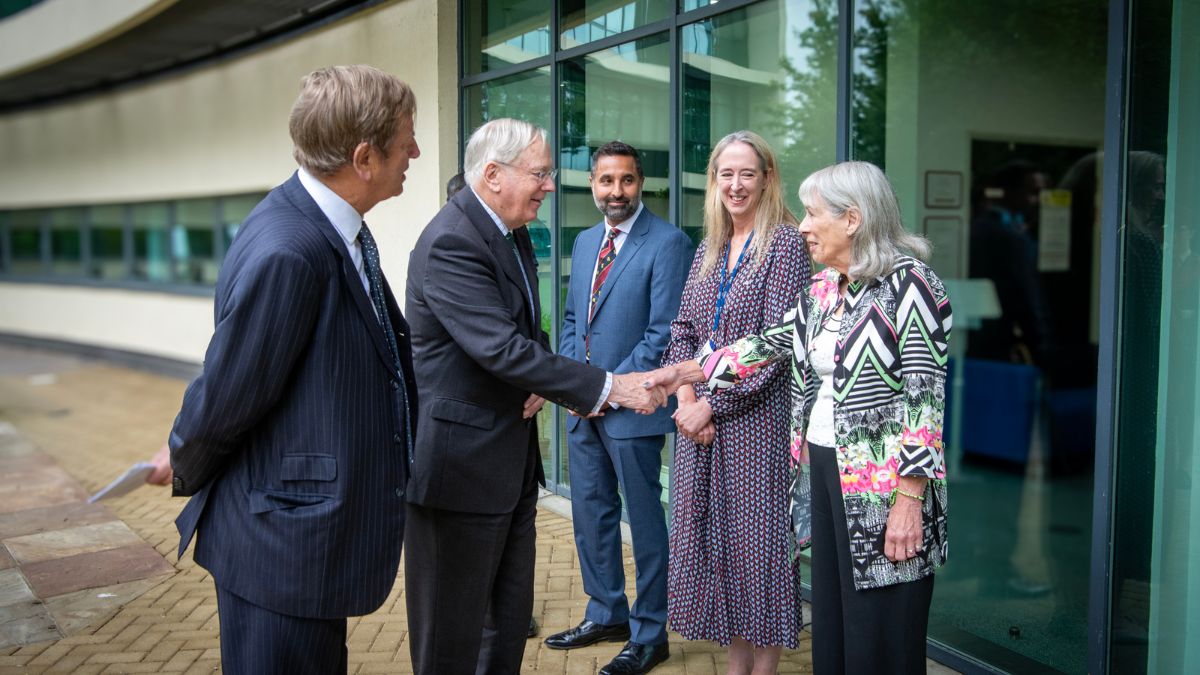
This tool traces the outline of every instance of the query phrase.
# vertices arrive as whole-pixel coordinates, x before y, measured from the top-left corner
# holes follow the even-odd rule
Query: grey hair
[[[885,276],[891,272],[899,258],[906,250],[925,263],[928,259],[932,248],[926,238],[908,231],[903,226],[898,200],[890,182],[882,170],[867,161],[848,161],[818,170],[806,178],[798,190],[802,202],[811,205],[815,197],[820,199],[834,217],[841,218],[852,208],[858,209],[861,222],[851,241],[851,264],[849,275],[855,279],[871,279]]]
[[[538,140],[548,144],[546,130],[524,121],[510,118],[500,118],[488,122],[475,130],[471,135],[464,154],[464,174],[467,184],[474,185],[482,178],[484,169],[489,162],[508,164],[514,163],[524,151]]]

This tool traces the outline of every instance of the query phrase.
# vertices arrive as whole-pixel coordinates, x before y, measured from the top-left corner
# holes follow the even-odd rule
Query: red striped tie
[[[592,289],[589,311],[589,329],[585,339],[585,347],[588,361],[590,362],[590,323],[593,317],[597,300],[601,289],[616,256],[615,239],[621,232],[617,229],[610,226],[605,244],[599,252],[595,277]]]

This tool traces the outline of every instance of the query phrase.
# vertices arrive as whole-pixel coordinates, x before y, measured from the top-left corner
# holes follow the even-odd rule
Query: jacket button
[[[404,495],[404,489],[400,487],[396,488],[395,493],[397,497],[403,497]]]
[[[840,360],[840,356],[835,354],[834,358],[835,362],[841,361]]]
[[[397,381],[393,380],[390,383],[391,389],[396,390],[399,388],[399,384]]]
[[[400,434],[396,433],[393,437],[393,441],[398,444],[402,442],[402,438]]]

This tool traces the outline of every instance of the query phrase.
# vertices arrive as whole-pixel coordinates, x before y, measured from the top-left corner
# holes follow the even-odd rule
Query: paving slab
[[[22,566],[47,561],[142,544],[142,539],[120,520],[7,538],[0,540],[16,562]]]
[[[0,513],[0,540],[37,533],[116,521],[117,517],[101,503],[89,504],[81,500],[47,507],[31,509],[9,513]]]
[[[97,588],[117,583],[140,580],[172,573],[175,569],[154,549],[139,541],[137,545],[49,560],[25,565],[21,568],[35,592],[43,599],[90,588]]]

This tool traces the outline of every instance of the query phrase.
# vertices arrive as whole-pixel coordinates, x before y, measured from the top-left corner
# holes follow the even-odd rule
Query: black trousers
[[[934,582],[933,575],[915,581],[859,591],[854,587],[848,528],[835,449],[809,444],[812,491],[812,621],[813,667],[815,675],[922,674],[926,672],[926,635]]]
[[[500,515],[456,512],[408,504],[405,540],[405,588],[411,656],[415,675],[514,675],[520,672],[532,611],[535,550],[537,485],[530,474],[514,511]]]
[[[347,674],[347,619],[311,619],[280,614],[253,604],[217,585],[217,593],[222,671],[229,675],[343,675]]]

